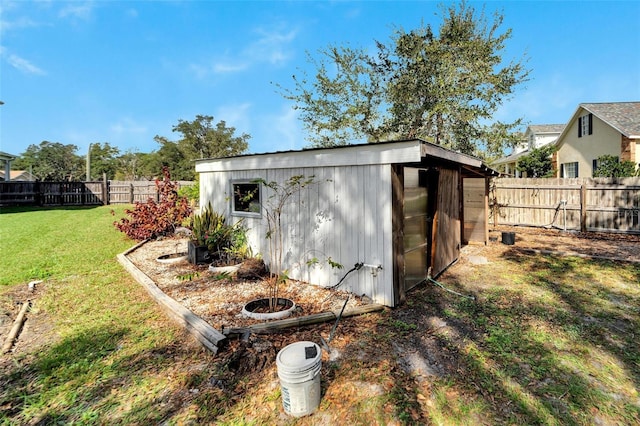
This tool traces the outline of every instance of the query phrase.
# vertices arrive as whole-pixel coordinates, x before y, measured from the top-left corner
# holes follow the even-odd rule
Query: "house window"
[[[591,135],[593,132],[593,125],[592,114],[589,113],[579,117],[578,120],[578,137],[582,137],[587,135]]]
[[[260,183],[258,182],[247,180],[241,181],[232,181],[231,184],[232,191],[231,204],[231,211],[232,215],[257,217],[261,215],[261,190]]]
[[[561,164],[561,178],[577,178],[578,176],[578,162],[572,162],[570,163],[565,163]]]

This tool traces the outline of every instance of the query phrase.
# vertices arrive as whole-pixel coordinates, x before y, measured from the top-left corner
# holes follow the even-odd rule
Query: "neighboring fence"
[[[159,197],[156,186],[154,181],[112,181],[90,182],[33,182],[12,181],[8,182],[0,182],[0,206],[35,206],[92,205],[133,203],[137,201],[144,202],[151,198],[157,201]],[[195,182],[185,181],[178,181],[178,187],[189,186]]]
[[[108,184],[109,204],[132,204],[135,202],[145,202],[150,198],[156,201],[159,201],[159,195],[154,181],[120,181],[110,180]],[[177,181],[178,188],[180,188],[193,185],[195,183],[191,181]]]
[[[0,206],[7,206],[24,205],[47,206],[76,205],[103,205],[106,198],[103,182],[25,182],[11,181],[9,182],[0,182]]]
[[[553,227],[561,229],[583,231],[614,232],[640,234],[640,178],[581,178],[563,179],[499,178],[492,181],[490,201],[491,219],[494,224],[534,226],[539,227]]]

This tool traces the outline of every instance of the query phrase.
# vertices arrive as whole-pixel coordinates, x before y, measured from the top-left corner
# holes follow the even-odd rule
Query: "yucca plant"
[[[211,203],[208,203],[201,213],[193,216],[192,225],[192,239],[200,246],[206,246],[210,254],[213,258],[232,257],[228,255],[232,253],[234,258],[238,258],[240,254],[249,252],[247,248],[246,229],[243,225],[242,220],[232,225],[226,224],[226,218],[221,214],[213,211]]]

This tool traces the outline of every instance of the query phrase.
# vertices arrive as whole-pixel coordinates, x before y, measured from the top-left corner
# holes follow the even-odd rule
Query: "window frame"
[[[584,136],[591,135],[593,134],[593,117],[592,113],[588,113],[578,117],[578,137],[580,138]]]
[[[231,196],[230,197],[230,215],[233,216],[257,218],[262,217],[262,191],[263,191],[261,182],[257,179],[231,179],[229,182]],[[257,199],[258,211],[254,211],[236,210],[236,198],[235,193],[236,185],[255,185],[257,189]],[[249,204],[253,204],[252,200]]]
[[[561,178],[576,178],[580,175],[579,174],[578,162],[569,162],[565,163],[561,163]],[[568,166],[572,166],[575,165],[575,176],[567,176],[568,172]]]

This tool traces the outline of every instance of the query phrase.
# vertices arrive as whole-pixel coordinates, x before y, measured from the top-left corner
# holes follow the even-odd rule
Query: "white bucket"
[[[309,341],[300,341],[284,347],[277,355],[276,361],[281,387],[283,405],[286,413],[296,417],[301,417],[313,413],[319,406],[321,394],[320,378],[321,362],[321,348],[316,344]]]

